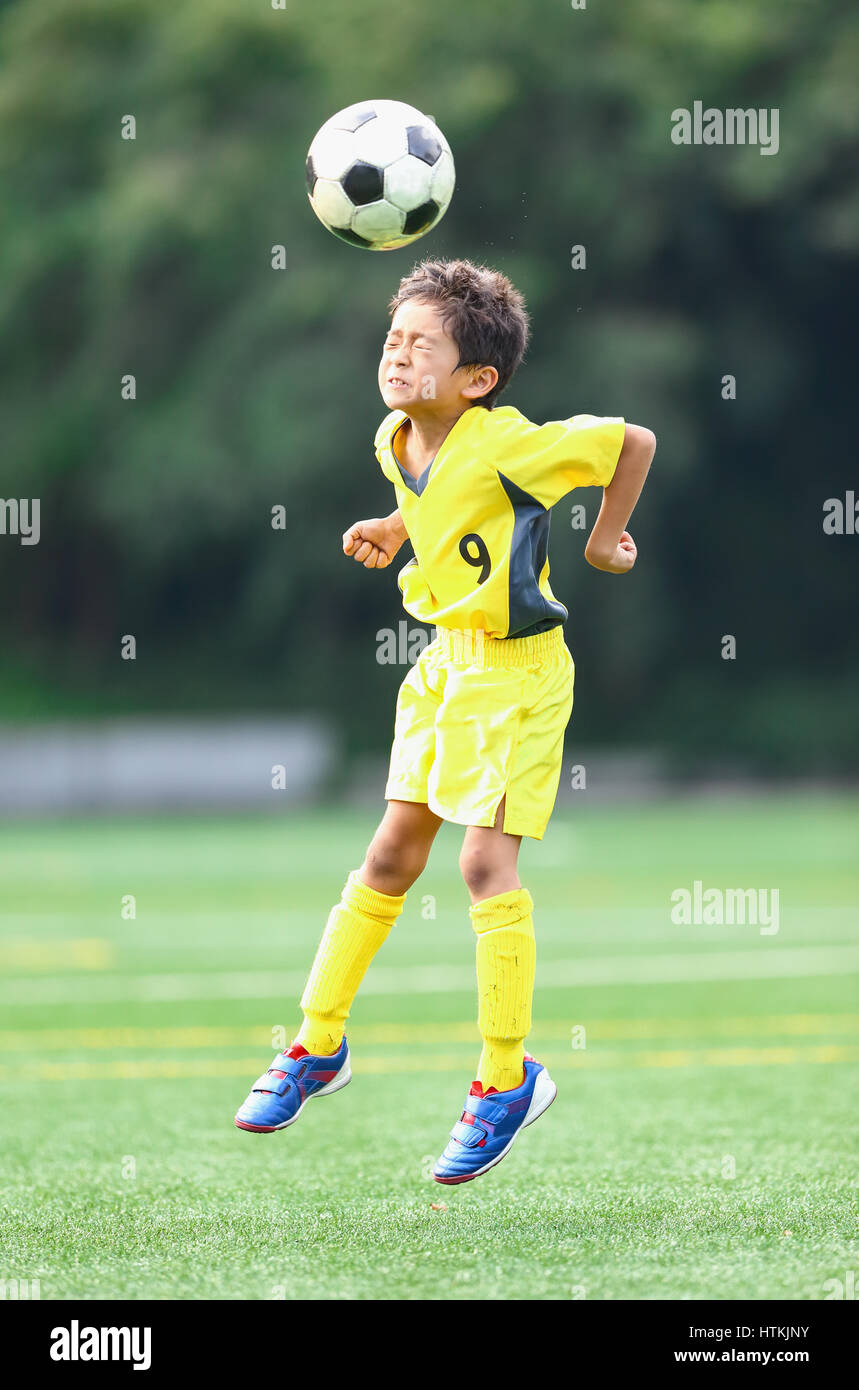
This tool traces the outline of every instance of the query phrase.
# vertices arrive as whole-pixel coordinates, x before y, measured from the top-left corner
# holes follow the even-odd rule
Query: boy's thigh
[[[541,838],[553,809],[560,773],[565,728],[572,708],[573,663],[565,646],[553,659],[536,668],[467,668],[449,673],[444,698],[436,719],[436,752],[429,778],[429,804],[438,814],[459,824],[494,827],[499,806],[504,798],[503,830],[505,834]]]
[[[429,776],[436,754],[436,719],[442,703],[445,673],[426,654],[432,650],[427,648],[402,681],[398,695],[395,718],[395,725],[385,797],[390,801],[427,802]]]
[[[505,794],[513,761],[527,684],[527,671],[495,667],[455,666],[449,669],[444,698],[436,719],[436,753],[429,776],[429,804],[444,818],[459,824],[486,827],[494,826],[499,804]]]
[[[533,703],[523,712],[521,729],[511,767],[505,811],[505,831],[541,839],[554,808],[562,767],[565,731],[571,714],[573,702],[574,670],[572,658],[564,647],[558,657],[535,676],[529,693]]]

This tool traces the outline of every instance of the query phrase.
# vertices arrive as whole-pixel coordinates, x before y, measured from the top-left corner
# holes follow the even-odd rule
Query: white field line
[[[774,943],[764,948],[734,951],[548,960],[538,967],[537,985],[543,989],[639,985],[658,985],[741,980],[837,976],[859,972],[859,946],[784,948]],[[126,974],[8,979],[0,984],[0,1005],[55,1005],[64,1003],[147,1002],[174,1002],[194,1000],[287,998],[299,996],[307,979],[304,971],[270,971],[196,972],[141,975]],[[372,967],[361,989],[362,996],[474,993],[476,985],[472,966],[436,966]]]

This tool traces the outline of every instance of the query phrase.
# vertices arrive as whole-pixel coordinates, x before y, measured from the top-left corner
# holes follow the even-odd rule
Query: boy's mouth
[[[406,380],[397,376],[391,376],[387,378],[387,385],[396,389],[408,388],[409,384]]]

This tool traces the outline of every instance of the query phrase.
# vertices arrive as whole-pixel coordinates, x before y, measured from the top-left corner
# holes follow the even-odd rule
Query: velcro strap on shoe
[[[508,1105],[501,1103],[496,1103],[493,1097],[478,1097],[470,1094],[466,1100],[465,1109],[474,1114],[477,1119],[485,1121],[489,1124],[495,1125],[508,1114]]]
[[[309,1057],[305,1056],[294,1058],[282,1053],[276,1056],[270,1065],[269,1070],[281,1071],[289,1075],[301,1075],[307,1068]]]
[[[486,1132],[478,1123],[471,1125],[458,1120],[451,1132],[451,1138],[457,1140],[466,1148],[477,1147],[487,1137]]]
[[[271,1092],[283,1096],[291,1084],[295,1084],[294,1079],[288,1074],[281,1077],[276,1074],[274,1068],[272,1070],[262,1074],[252,1087],[252,1091],[262,1091]]]

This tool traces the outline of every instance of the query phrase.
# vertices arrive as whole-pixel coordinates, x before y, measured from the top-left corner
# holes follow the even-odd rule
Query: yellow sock
[[[524,1040],[531,1027],[531,1007],[536,959],[536,947],[532,916],[533,901],[528,891],[520,888],[484,900],[470,908],[472,924],[477,935],[477,971],[479,1012],[478,1023],[483,1045],[477,1077],[486,1091],[492,1085],[500,1091],[519,1087],[523,1078]]]
[[[369,964],[389,933],[404,904],[405,896],[390,896],[367,887],[354,871],[349,874],[340,902],[332,909],[313,964],[301,1001],[305,1019],[295,1040],[315,1055],[331,1055],[340,1047],[349,1010]]]

